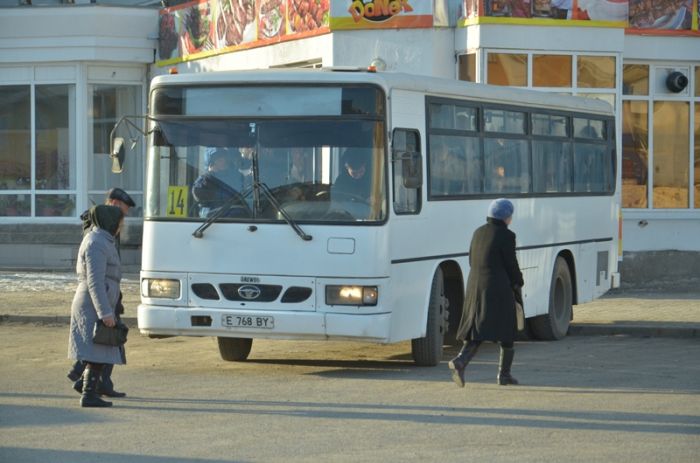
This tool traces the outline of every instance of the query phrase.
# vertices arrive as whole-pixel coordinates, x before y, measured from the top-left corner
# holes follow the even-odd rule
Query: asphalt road
[[[409,344],[381,345],[330,342],[256,341],[248,362],[232,363],[222,361],[212,338],[175,338],[154,341],[133,333],[128,343],[129,365],[115,368],[115,383],[130,395],[110,409],[81,409],[65,375],[70,363],[66,358],[67,327],[9,323],[0,325],[0,462],[129,462],[318,461],[593,462],[696,462],[700,447],[700,343],[697,339],[637,338],[622,336],[570,337],[562,341],[517,343],[513,373],[523,385],[502,387],[496,385],[497,349],[487,344],[469,367],[467,388],[461,389],[452,383],[445,363],[455,351],[447,352],[441,366],[423,369],[411,365]]]

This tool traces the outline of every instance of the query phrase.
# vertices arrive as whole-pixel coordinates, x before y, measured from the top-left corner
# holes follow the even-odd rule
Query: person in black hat
[[[359,148],[348,148],[344,153],[341,160],[342,168],[332,187],[332,194],[339,195],[341,199],[344,196],[351,199],[361,199],[365,201],[369,200],[372,186],[371,181],[371,176],[369,173],[371,157],[367,151]]]
[[[109,190],[106,195],[105,204],[118,207],[121,211],[124,217],[126,217],[128,210],[136,205],[132,198],[123,189],[115,187]],[[126,397],[125,393],[115,391],[111,377],[113,366],[111,363],[102,368],[100,379],[98,386],[98,394],[110,397]],[[83,385],[83,381],[82,377],[85,365],[81,360],[76,361],[67,375],[70,380],[74,382],[74,388],[77,392],[82,393]],[[94,226],[90,210],[83,212],[80,217],[82,222],[83,236],[90,232]],[[120,291],[117,303],[115,309],[115,314],[117,321],[124,312],[124,307],[122,303],[123,294]],[[119,233],[115,234],[115,245],[119,254],[120,245]],[[124,346],[120,346],[121,354],[124,363],[126,362]]]
[[[205,154],[206,169],[192,184],[192,195],[199,207],[200,217],[205,218],[216,212],[222,207],[227,205],[232,200],[237,198],[243,208],[236,209],[232,208],[228,211],[227,216],[233,216],[243,211],[245,202],[236,186],[243,186],[245,182],[243,177],[252,175],[252,165],[249,173],[245,173],[236,168],[234,158],[226,148],[208,148]]]

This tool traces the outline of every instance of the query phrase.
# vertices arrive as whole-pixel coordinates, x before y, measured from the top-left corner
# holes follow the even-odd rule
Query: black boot
[[[499,385],[515,385],[519,384],[518,382],[510,373],[511,368],[514,356],[514,348],[505,348],[501,346],[500,350],[499,367],[499,373],[497,379]]]
[[[73,385],[73,389],[79,394],[82,394],[83,390],[83,385],[84,381],[83,378],[78,379],[80,380],[75,381]]]
[[[126,393],[115,391],[113,383],[111,379],[111,375],[113,368],[113,364],[105,364],[102,369],[102,371],[98,385],[98,393],[104,396],[120,398],[126,396]]]
[[[97,386],[100,375],[100,368],[96,368],[89,363],[83,375],[83,384],[81,402],[80,400],[81,407],[112,407],[112,402],[105,401],[100,398],[97,392]]]
[[[74,382],[78,381],[82,382],[82,375],[84,371],[85,367],[84,362],[77,360],[67,375],[70,380]],[[82,390],[82,385],[81,388]]]
[[[448,363],[448,367],[452,370],[452,380],[460,387],[464,387],[465,383],[465,368],[476,354],[480,346],[480,342],[474,341],[465,341],[460,353]]]

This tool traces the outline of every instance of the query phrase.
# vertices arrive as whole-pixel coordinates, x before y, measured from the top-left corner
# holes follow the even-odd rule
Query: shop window
[[[648,185],[648,101],[624,101],[622,105],[622,208],[648,208]]]
[[[527,86],[527,62],[528,58],[527,54],[492,53],[488,53],[488,83],[493,85],[514,86]]]
[[[475,82],[477,81],[476,58],[476,54],[474,53],[463,55],[459,55],[458,62],[458,79],[464,81]]]
[[[649,91],[649,66],[637,64],[625,64],[623,67],[623,95],[648,95]]]
[[[145,141],[136,130],[123,123],[116,135],[125,138],[126,160],[124,171],[118,175],[111,172],[112,161],[109,156],[110,134],[116,122],[122,117],[128,115],[138,115],[142,113],[142,87],[138,85],[90,85],[89,90],[92,103],[89,120],[92,152],[89,156],[88,166],[90,174],[88,184],[90,203],[104,203],[104,193],[112,187],[119,187],[127,191],[138,206],[129,211],[129,216],[142,216],[143,167],[144,163],[143,157],[138,154]],[[135,120],[135,124],[143,124],[143,120]]]
[[[695,132],[694,153],[694,195],[695,193],[694,202],[695,208],[700,209],[700,102],[695,103],[695,127],[694,134]],[[696,79],[696,89],[698,84]]]
[[[533,55],[533,87],[572,87],[572,56],[568,55]]]
[[[0,193],[9,190],[29,190],[31,186],[31,105],[30,86],[0,86]],[[18,215],[13,211],[3,212],[2,206],[4,199],[9,201],[11,197],[0,198],[0,215]],[[20,215],[30,215],[30,210],[25,213]],[[17,201],[16,197],[11,201]]]
[[[70,85],[42,85],[36,87],[36,188],[42,190],[58,190],[75,189],[75,132],[71,126],[74,120],[75,107],[74,86]]]
[[[73,126],[75,119],[75,87],[71,85],[39,85],[35,87],[36,99],[36,129],[35,184],[37,190],[74,190],[76,185],[75,174],[75,131]],[[35,216],[75,216],[75,194],[42,194],[36,196]]]
[[[654,151],[653,174],[653,208],[689,208],[689,161],[688,157],[689,147],[689,102],[654,101],[653,128],[654,140],[653,147]]]
[[[583,88],[615,88],[615,57],[609,56],[591,56],[581,55],[577,57],[577,86]]]
[[[75,216],[76,163],[75,158],[76,149],[75,132],[75,87],[71,85],[35,85],[33,101],[31,94],[31,86],[0,86],[0,141],[0,216],[31,216],[34,208],[33,216]],[[34,106],[35,148],[32,153],[31,113]]]

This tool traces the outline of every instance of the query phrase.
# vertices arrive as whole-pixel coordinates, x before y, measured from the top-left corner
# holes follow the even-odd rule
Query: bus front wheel
[[[529,320],[530,329],[536,338],[542,340],[558,340],[564,338],[567,333],[572,315],[572,304],[573,298],[572,283],[570,270],[566,260],[562,257],[557,257],[553,273],[550,290],[549,310],[547,314],[535,317]]]
[[[447,326],[448,313],[447,302],[445,295],[443,272],[439,267],[433,278],[431,289],[428,312],[426,331],[426,336],[412,340],[412,356],[415,363],[419,366],[434,366],[438,365],[442,358],[444,337]]]
[[[228,361],[242,361],[246,360],[251,350],[253,340],[248,338],[238,338],[218,337],[217,340],[220,354],[222,359]]]

